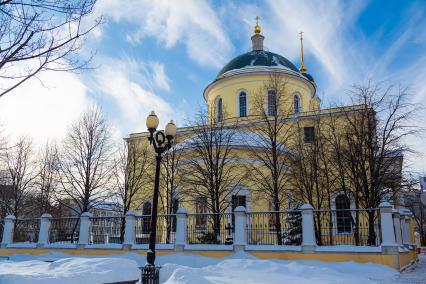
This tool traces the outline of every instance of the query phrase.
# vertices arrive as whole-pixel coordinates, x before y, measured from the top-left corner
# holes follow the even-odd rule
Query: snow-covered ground
[[[299,261],[265,260],[258,259],[248,254],[238,253],[232,256],[218,259],[186,254],[177,254],[157,257],[157,263],[162,265],[160,282],[171,284],[183,283],[187,284],[214,283],[250,284],[255,283],[351,283],[357,284],[378,283],[393,283],[401,279],[401,275],[395,270],[385,266],[374,264],[361,264],[353,262],[336,263],[315,261]],[[139,267],[145,264],[145,256],[132,253],[99,257],[83,256],[74,257],[61,253],[51,253],[34,256],[24,254],[14,255],[8,260],[0,260],[0,284],[27,284],[76,283],[80,284],[98,283],[136,279],[140,277]]]

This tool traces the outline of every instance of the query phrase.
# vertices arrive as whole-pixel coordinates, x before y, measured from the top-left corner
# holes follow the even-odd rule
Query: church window
[[[222,121],[223,117],[223,105],[222,98],[219,98],[217,101],[217,121]]]
[[[336,214],[336,222],[337,232],[340,233],[351,233],[352,215],[351,217],[350,206],[350,202],[349,198],[345,195],[344,194],[340,194],[335,198]]]
[[[151,216],[151,202],[148,201],[144,203],[142,207],[142,213],[144,216],[142,220],[142,233],[146,234],[150,232]]]
[[[295,114],[300,113],[301,111],[301,102],[299,94],[294,94],[293,97],[293,110]]]
[[[197,215],[196,216],[195,224],[197,228],[205,228],[207,225],[207,215],[199,215],[202,214],[207,213],[207,198],[205,197],[197,197],[195,201],[195,210]]]
[[[241,206],[245,208],[246,208],[246,196],[244,195],[232,195],[232,212],[234,212],[235,208]],[[235,222],[235,216],[236,215],[232,214],[232,224],[234,228]]]
[[[314,127],[304,127],[304,142],[307,143],[311,143],[315,141],[315,131]]]
[[[273,90],[269,90],[268,93],[268,115],[271,116],[275,116],[277,112],[277,103],[276,92]]]
[[[241,92],[239,95],[239,113],[240,117],[246,117],[247,115],[247,94],[245,92]]]

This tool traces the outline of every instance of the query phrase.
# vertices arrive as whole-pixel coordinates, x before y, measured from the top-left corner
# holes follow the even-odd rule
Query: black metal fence
[[[90,244],[105,244],[114,243],[121,244],[124,239],[125,217],[91,217],[90,219],[91,223],[89,239]]]
[[[80,224],[80,217],[58,217],[56,218],[51,218],[51,224],[49,232],[49,243],[78,243]]]
[[[300,245],[302,241],[302,216],[300,211],[280,211],[278,212],[253,212],[247,213],[247,225],[246,229],[247,243],[251,245]]]
[[[32,218],[30,219],[16,219],[15,221],[15,225],[13,235],[13,242],[16,243],[28,242],[31,243],[36,243],[38,239],[38,237],[40,226],[40,219],[38,218]]]
[[[233,244],[234,237],[235,233],[234,219],[232,213],[223,213],[219,214],[209,213],[202,213],[200,214],[188,214],[187,227],[187,236],[189,244]]]
[[[378,209],[345,209],[343,210],[314,210],[313,213],[315,228],[315,232],[316,240],[318,245],[344,245],[367,246],[379,246],[381,242],[380,214]]]
[[[0,242],[2,241],[4,226],[4,220],[2,219],[0,219]]]
[[[156,232],[156,244],[174,244],[176,235],[176,214],[170,214],[168,215],[158,215],[157,221]],[[136,244],[148,244],[151,226],[151,215],[136,215],[135,240]]]

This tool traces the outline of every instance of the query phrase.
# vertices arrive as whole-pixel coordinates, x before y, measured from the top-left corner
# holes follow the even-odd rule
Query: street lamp
[[[154,147],[156,154],[156,167],[154,185],[153,205],[151,215],[151,223],[149,243],[149,248],[147,252],[147,262],[143,269],[142,276],[142,284],[154,284],[159,283],[159,267],[155,267],[155,247],[156,235],[157,213],[158,204],[159,186],[160,167],[163,153],[170,148],[176,135],[177,129],[175,124],[171,120],[166,126],[164,131],[156,131],[159,124],[159,120],[154,111],[147,117],[146,125],[150,134],[148,138],[149,142]]]

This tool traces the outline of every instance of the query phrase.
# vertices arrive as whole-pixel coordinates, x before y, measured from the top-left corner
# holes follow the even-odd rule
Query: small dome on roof
[[[285,69],[289,69],[300,74],[300,72],[294,64],[283,56],[268,51],[260,50],[254,50],[236,57],[223,67],[221,71],[218,73],[217,78],[227,72],[232,70],[241,69],[245,67],[257,67],[255,66],[264,67],[281,67]]]

